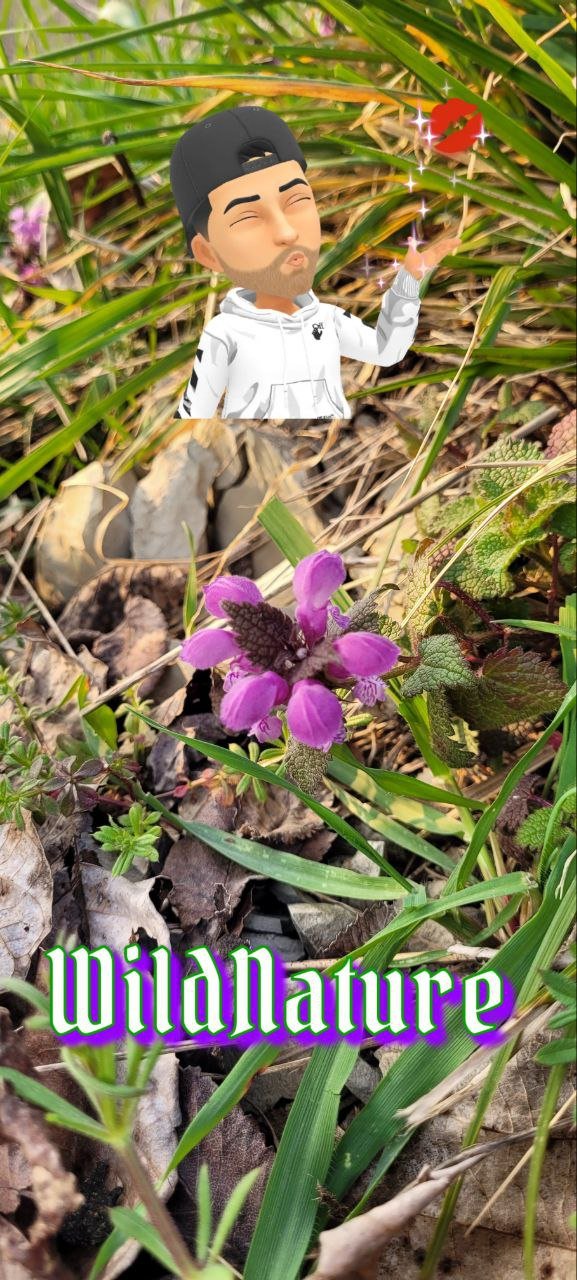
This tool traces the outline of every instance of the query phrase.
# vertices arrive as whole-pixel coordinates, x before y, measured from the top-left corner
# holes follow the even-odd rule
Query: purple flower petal
[[[348,671],[349,675],[370,677],[385,674],[394,666],[400,653],[399,647],[387,637],[368,632],[359,631],[346,633],[333,641],[333,648],[340,660],[340,664]]]
[[[333,35],[336,29],[337,22],[335,18],[330,15],[322,14],[319,20],[319,34],[324,37],[327,37]]]
[[[185,641],[181,650],[181,659],[198,669],[204,669],[211,668],[240,654],[240,647],[234,635],[224,629],[205,629],[194,634]]]
[[[239,603],[259,604],[262,600],[262,595],[257,585],[251,580],[242,576],[230,575],[223,575],[218,577],[204,589],[204,602],[209,613],[218,618],[227,618],[228,616],[222,606],[223,602],[229,600]]]
[[[386,693],[386,689],[383,680],[377,677],[362,677],[356,681],[353,690],[353,696],[365,706],[371,707],[384,698]]]
[[[327,604],[332,594],[344,582],[346,575],[345,565],[340,555],[323,550],[311,554],[298,563],[294,571],[293,586],[295,597],[299,604],[314,609],[318,609]]]
[[[295,612],[296,619],[303,633],[307,645],[311,646],[325,636],[326,630],[328,613],[326,605],[320,608],[314,608],[304,603],[298,605]]]
[[[237,657],[235,657],[231,663],[229,670],[224,679],[223,686],[223,692],[226,693],[236,680],[248,674],[256,673],[259,669],[253,665],[243,652]]]
[[[295,684],[287,707],[287,723],[293,737],[305,745],[321,750],[328,751],[334,742],[341,740],[343,728],[343,714],[341,704],[336,695],[324,686],[314,680],[304,679]]]
[[[331,680],[341,685],[349,681],[351,677],[349,672],[340,664],[332,662],[328,662],[325,666],[325,675]]]
[[[253,725],[250,730],[250,735],[256,737],[258,741],[262,743],[275,741],[282,735],[282,721],[277,715],[269,715],[264,717]]]
[[[220,708],[220,717],[225,726],[233,731],[249,729],[256,723],[268,715],[274,707],[286,702],[289,695],[289,686],[285,680],[272,671],[245,676],[234,682],[233,686],[223,697]]]
[[[340,626],[342,629],[346,629],[349,625],[350,621],[349,616],[345,614],[335,605],[328,605],[328,613],[332,618],[336,625]]]

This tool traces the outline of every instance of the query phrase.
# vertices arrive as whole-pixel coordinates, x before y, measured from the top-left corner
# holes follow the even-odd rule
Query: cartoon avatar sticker
[[[349,419],[352,413],[342,390],[340,364],[342,356],[382,366],[394,365],[403,358],[413,341],[419,314],[419,283],[424,273],[457,245],[457,240],[445,239],[421,254],[413,244],[382,301],[375,330],[340,307],[319,301],[312,289],[321,243],[320,221],[312,189],[305,176],[307,164],[296,139],[284,121],[273,112],[257,106],[241,106],[215,114],[189,128],[175,145],[170,164],[171,185],[191,254],[210,271],[224,273],[233,283],[220,305],[220,312],[206,325],[197,348],[191,377],[178,405],[176,417],[194,419],[214,416],[224,393],[223,417],[255,419]]]

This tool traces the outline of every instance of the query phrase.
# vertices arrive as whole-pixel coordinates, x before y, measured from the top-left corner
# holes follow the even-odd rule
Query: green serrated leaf
[[[550,813],[550,808],[539,809],[532,813],[522,822],[515,835],[516,842],[524,847],[535,849],[541,848],[545,837]]]
[[[501,461],[507,465],[502,468],[481,468],[475,475],[472,486],[472,493],[482,502],[497,502],[507,493],[515,489],[527,479],[528,471],[526,465],[514,466],[515,463],[537,462],[543,456],[539,444],[523,440],[517,441],[505,436],[500,438],[497,442],[484,456],[483,461],[495,463]]]
[[[498,728],[557,711],[566,689],[556,669],[536,652],[516,648],[507,652],[500,650],[487,657],[473,687],[465,689],[455,689],[449,692],[449,701],[454,713],[477,729]]]
[[[558,533],[567,538],[574,539],[577,537],[577,509],[574,503],[567,503],[560,506],[551,519],[551,530]]]
[[[401,692],[404,698],[410,698],[422,693],[444,688],[475,687],[475,677],[463,656],[458,643],[454,636],[448,633],[426,637],[420,644],[420,666],[403,681]]]
[[[454,582],[475,599],[479,600],[510,595],[515,587],[514,579],[508,571],[510,565],[521,555],[529,540],[538,541],[542,536],[540,532],[532,537],[498,528],[496,520],[493,527],[485,529],[463,553],[446,574],[448,580]]]
[[[439,495],[435,494],[428,498],[416,512],[416,520],[418,528],[425,536],[436,537],[443,533],[449,534],[474,517],[477,511],[477,502],[473,496],[466,494],[450,502],[442,501]]]
[[[432,742],[437,755],[453,768],[463,768],[472,762],[474,756],[463,742],[458,741],[455,737],[455,727],[454,722],[456,717],[452,714],[446,691],[442,689],[437,689],[428,693],[427,701]]]

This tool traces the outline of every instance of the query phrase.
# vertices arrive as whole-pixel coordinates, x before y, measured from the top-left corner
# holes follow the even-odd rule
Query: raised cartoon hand
[[[428,246],[423,252],[419,252],[414,243],[410,244],[409,250],[402,263],[403,268],[416,278],[422,280],[426,272],[437,265],[447,256],[453,253],[461,243],[459,235],[452,237],[445,237]]]

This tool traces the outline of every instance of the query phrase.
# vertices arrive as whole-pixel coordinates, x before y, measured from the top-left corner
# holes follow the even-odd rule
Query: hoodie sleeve
[[[408,272],[401,268],[387,291],[383,294],[379,316],[375,330],[348,311],[335,307],[336,325],[341,355],[383,366],[393,365],[402,360],[412,344],[417,325],[420,307],[419,282]]]
[[[215,335],[207,327],[202,333],[194,360],[191,376],[177,408],[175,417],[186,419],[199,419],[213,416],[227,384],[229,357],[228,346],[224,339]]]

